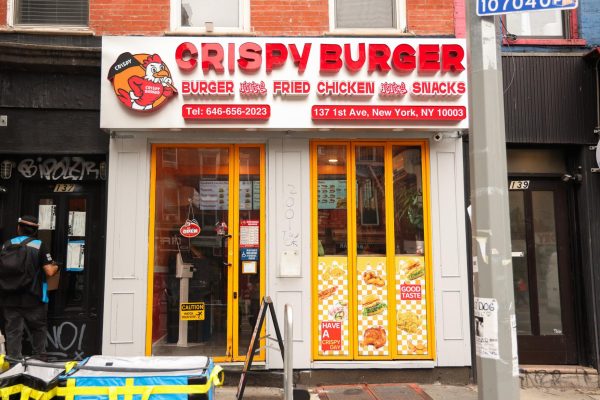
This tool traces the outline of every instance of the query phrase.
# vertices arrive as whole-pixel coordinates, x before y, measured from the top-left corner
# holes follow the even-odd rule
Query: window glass
[[[186,355],[224,356],[231,353],[227,343],[228,274],[226,270],[228,249],[227,231],[230,199],[229,190],[229,149],[224,147],[204,148],[173,147],[156,149],[155,210],[152,311],[152,355],[173,355],[184,349]],[[180,306],[187,303],[203,303],[204,311],[203,317],[180,321]]]
[[[397,28],[395,17],[396,12],[394,0],[335,0],[335,28]]]
[[[357,255],[386,255],[385,187],[384,170],[384,146],[356,146],[356,220]]]
[[[71,26],[88,26],[89,4],[87,0],[19,0],[16,3],[16,17],[15,19],[17,24],[48,25]]]
[[[524,191],[509,191],[510,220],[513,270],[513,283],[518,334],[529,335],[532,333],[532,329],[530,307],[530,290],[529,273],[527,261],[526,226],[525,216]]]
[[[424,228],[421,159],[421,152],[420,147],[393,146],[392,154],[393,160],[394,223],[395,235],[395,254],[423,254]]]
[[[179,5],[181,10],[180,23],[180,27],[188,27],[203,28],[209,30],[211,23],[213,28],[237,28],[241,27],[239,10],[240,6],[240,0],[182,0]]]
[[[561,10],[546,10],[542,11],[536,11],[508,14],[506,16],[506,28],[508,32],[517,36],[517,38],[522,37],[564,37],[563,15]]]
[[[558,252],[556,236],[556,228],[554,210],[554,193],[550,191],[533,191],[532,196],[532,201],[536,268],[538,292],[540,335],[563,335],[559,283],[558,260]]]
[[[319,256],[330,255],[347,255],[347,206],[346,145],[321,145],[317,147],[318,158],[317,162],[318,174],[318,226]]]

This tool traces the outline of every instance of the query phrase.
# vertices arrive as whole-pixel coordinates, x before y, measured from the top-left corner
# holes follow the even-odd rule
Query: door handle
[[[522,252],[513,252],[511,253],[512,257],[523,257],[525,256],[525,252],[521,251]]]

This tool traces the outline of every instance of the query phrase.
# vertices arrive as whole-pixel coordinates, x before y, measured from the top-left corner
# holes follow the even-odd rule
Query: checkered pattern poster
[[[386,258],[382,257],[357,256],[356,291],[358,309],[357,316],[358,344],[358,356],[388,356],[389,352],[388,301],[388,289]]]
[[[347,257],[324,256],[318,258],[317,280],[318,284],[317,311],[318,324],[319,356],[350,356],[350,340],[348,320],[349,286]]]
[[[397,307],[395,320],[397,327],[397,355],[428,355],[427,327],[426,276],[426,267],[424,257],[420,256],[396,256],[395,260],[396,266],[396,299]]]

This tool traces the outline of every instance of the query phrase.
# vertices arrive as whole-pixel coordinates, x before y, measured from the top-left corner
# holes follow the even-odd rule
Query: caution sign
[[[205,320],[205,302],[194,302],[192,303],[180,303],[180,320]]]

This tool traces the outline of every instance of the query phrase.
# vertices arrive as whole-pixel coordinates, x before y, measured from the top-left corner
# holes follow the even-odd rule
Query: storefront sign
[[[188,302],[189,303],[180,303],[180,320],[205,320],[205,302],[196,302],[192,303]]]
[[[321,323],[321,338],[320,336],[321,350],[324,351],[338,351],[342,349],[342,323],[338,321],[326,321]]]
[[[366,127],[468,129],[467,98],[467,81],[465,41],[461,39],[353,38],[326,38],[138,37],[103,37],[102,74],[110,79],[102,84],[101,127],[107,129],[167,129],[209,127],[228,127],[253,126],[274,129],[301,129],[357,126]],[[155,113],[132,113],[127,110],[149,111],[160,107]]]

